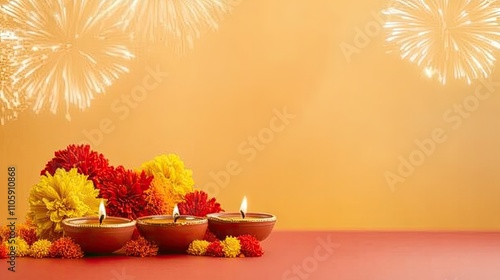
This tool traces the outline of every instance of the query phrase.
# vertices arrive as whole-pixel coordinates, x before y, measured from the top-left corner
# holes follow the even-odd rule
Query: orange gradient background
[[[456,82],[443,86],[434,80],[423,77],[420,70],[387,50],[382,33],[373,34],[367,44],[347,58],[340,46],[347,44],[354,46],[357,30],[378,22],[374,17],[383,8],[382,1],[278,0],[243,1],[222,21],[218,31],[204,34],[193,50],[182,56],[170,55],[160,47],[140,52],[131,69],[104,94],[94,100],[90,109],[82,112],[72,107],[70,123],[63,114],[53,115],[46,110],[37,115],[29,111],[0,128],[0,184],[4,199],[0,200],[0,224],[7,222],[7,166],[14,165],[17,169],[17,217],[22,219],[27,211],[27,200],[30,187],[38,181],[40,172],[56,150],[64,149],[69,144],[86,142],[110,159],[111,164],[134,168],[160,154],[176,152],[193,172],[196,186],[203,189],[218,184],[217,199],[226,211],[238,211],[243,196],[247,195],[249,211],[274,213],[278,218],[277,229],[332,229],[485,230],[500,229],[500,125],[500,98],[494,92],[466,115],[458,117],[453,108],[474,94],[479,85]],[[407,159],[418,147],[414,141],[428,139],[436,128],[440,130],[445,141],[437,144],[412,174],[391,188],[385,177],[386,172],[398,173],[401,157]],[[168,72],[159,85],[140,100],[124,101],[149,73],[148,68]],[[284,111],[291,115],[285,123],[274,120],[277,111]],[[226,186],[215,180],[213,174],[228,178]]]

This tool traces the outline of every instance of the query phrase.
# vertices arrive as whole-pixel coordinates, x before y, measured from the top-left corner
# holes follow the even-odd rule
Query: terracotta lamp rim
[[[67,218],[62,221],[63,225],[73,228],[125,228],[132,227],[136,225],[136,221],[127,218],[117,217],[107,217],[102,224],[99,224],[99,217],[80,217],[78,218]]]
[[[276,216],[268,213],[258,213],[250,212],[246,214],[246,218],[242,218],[240,213],[218,213],[208,214],[207,217],[208,220],[213,222],[228,223],[251,223],[272,222],[276,222],[277,219]]]
[[[178,220],[174,223],[172,215],[151,215],[149,216],[145,216],[137,218],[137,224],[143,226],[164,227],[179,226],[194,225],[207,224],[208,222],[207,218],[187,215],[181,215],[177,216]],[[156,220],[160,221],[164,220],[168,222],[165,223],[161,223],[147,222],[152,220]]]

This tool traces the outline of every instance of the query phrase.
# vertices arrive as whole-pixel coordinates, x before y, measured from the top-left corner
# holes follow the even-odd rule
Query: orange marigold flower
[[[11,238],[12,236],[12,238],[16,237],[15,231],[11,237],[11,232],[10,228],[6,225],[2,225],[4,226],[0,226],[0,242],[3,242]]]
[[[218,241],[211,242],[208,246],[205,253],[206,256],[220,257],[224,257],[223,245],[222,245],[221,241],[217,240]]]
[[[154,176],[150,190],[146,191],[147,196],[154,198],[147,201],[148,203],[147,209],[148,211],[160,214],[171,214],[175,205],[183,201],[186,194],[193,191],[194,182],[192,176],[192,170],[186,169],[184,163],[178,155],[174,154],[164,154],[158,156],[142,165],[138,171],[145,171],[148,176]]]
[[[84,255],[81,249],[80,245],[76,244],[71,238],[67,237],[62,237],[53,242],[49,250],[49,257],[60,257],[66,259],[71,259],[82,258]]]
[[[145,199],[147,203],[145,210],[151,215],[162,215],[166,214],[169,210],[168,206],[169,204],[166,198],[167,197],[166,192],[161,186],[155,181],[151,183],[151,187],[144,192],[146,197]]]
[[[246,257],[259,257],[263,255],[264,253],[260,243],[254,236],[250,235],[242,235],[238,237],[241,245],[241,253]]]
[[[19,236],[27,242],[30,246],[35,242],[38,240],[36,233],[36,227],[26,224],[20,224],[17,228],[17,235]]]
[[[126,255],[130,256],[143,257],[154,256],[158,254],[158,246],[150,242],[140,235],[136,240],[131,240],[126,243],[124,247],[125,253]]]
[[[184,196],[184,201],[178,204],[179,211],[181,215],[190,215],[195,216],[204,217],[211,213],[217,213],[223,211],[220,204],[216,200],[215,198],[208,199],[208,194],[200,190],[196,190],[196,191],[188,193]]]

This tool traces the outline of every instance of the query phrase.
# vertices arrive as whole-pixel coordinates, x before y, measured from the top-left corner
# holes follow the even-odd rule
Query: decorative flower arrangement
[[[40,180],[29,191],[29,211],[25,224],[18,224],[14,233],[6,226],[0,226],[0,258],[7,258],[10,246],[15,246],[16,257],[29,256],[35,258],[82,258],[84,254],[80,246],[70,238],[65,236],[62,227],[62,221],[67,218],[97,216],[101,200],[105,201],[107,215],[135,219],[143,216],[156,215],[171,215],[173,209],[176,204],[181,215],[189,215],[205,217],[209,214],[224,211],[215,198],[209,198],[207,193],[195,189],[191,170],[185,168],[184,163],[178,155],[172,154],[158,156],[135,169],[128,169],[122,166],[112,167],[106,157],[90,149],[89,145],[70,145],[66,149],[55,152],[55,156],[49,161],[41,172]],[[203,240],[196,240],[191,243],[186,253],[198,256],[231,257],[260,257],[263,253],[259,241],[252,236],[227,237],[223,240],[219,240],[208,229]],[[120,251],[129,256],[145,257],[158,255],[158,246],[142,237],[136,229],[132,238]]]
[[[225,257],[229,258],[240,257],[260,257],[264,253],[259,241],[254,237],[250,235],[243,235],[236,237],[229,236],[222,240],[215,240],[211,241],[203,240],[196,240],[192,242],[187,250],[188,254],[199,256]]]

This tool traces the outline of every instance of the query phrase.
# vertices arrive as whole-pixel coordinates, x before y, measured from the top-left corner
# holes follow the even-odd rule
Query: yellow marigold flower
[[[209,242],[205,240],[194,240],[189,246],[187,250],[187,253],[192,255],[201,256],[205,254],[210,243],[211,242]]]
[[[76,167],[68,171],[58,168],[53,176],[48,173],[40,178],[40,182],[33,186],[30,192],[29,198],[30,216],[37,228],[37,234],[39,238],[53,240],[62,236],[62,220],[66,218],[80,217],[97,214],[100,201],[97,197],[100,191],[95,189],[92,181],[87,180],[87,176],[78,173]]]
[[[14,251],[17,257],[21,257],[26,256],[30,253],[29,252],[30,247],[26,241],[19,237],[15,237],[17,238],[10,239],[6,241],[4,241],[4,245],[10,250],[8,251],[12,251],[11,249],[12,245],[14,248],[13,252]],[[11,241],[14,240],[13,242]]]
[[[43,258],[48,256],[50,251],[50,248],[52,244],[49,240],[44,239],[40,239],[32,244],[29,254],[31,257],[38,258]]]
[[[151,212],[161,214],[171,214],[175,205],[183,201],[183,197],[188,193],[193,191],[194,181],[192,177],[192,171],[185,168],[184,163],[177,154],[169,154],[167,155],[161,155],[156,157],[152,160],[145,163],[141,166],[140,171],[144,171],[149,176],[154,176],[150,189],[145,192],[148,197],[152,197],[148,201],[148,206]],[[157,203],[159,197],[162,203]]]
[[[223,247],[224,256],[230,258],[239,256],[241,252],[241,245],[237,237],[228,236],[221,242]]]

